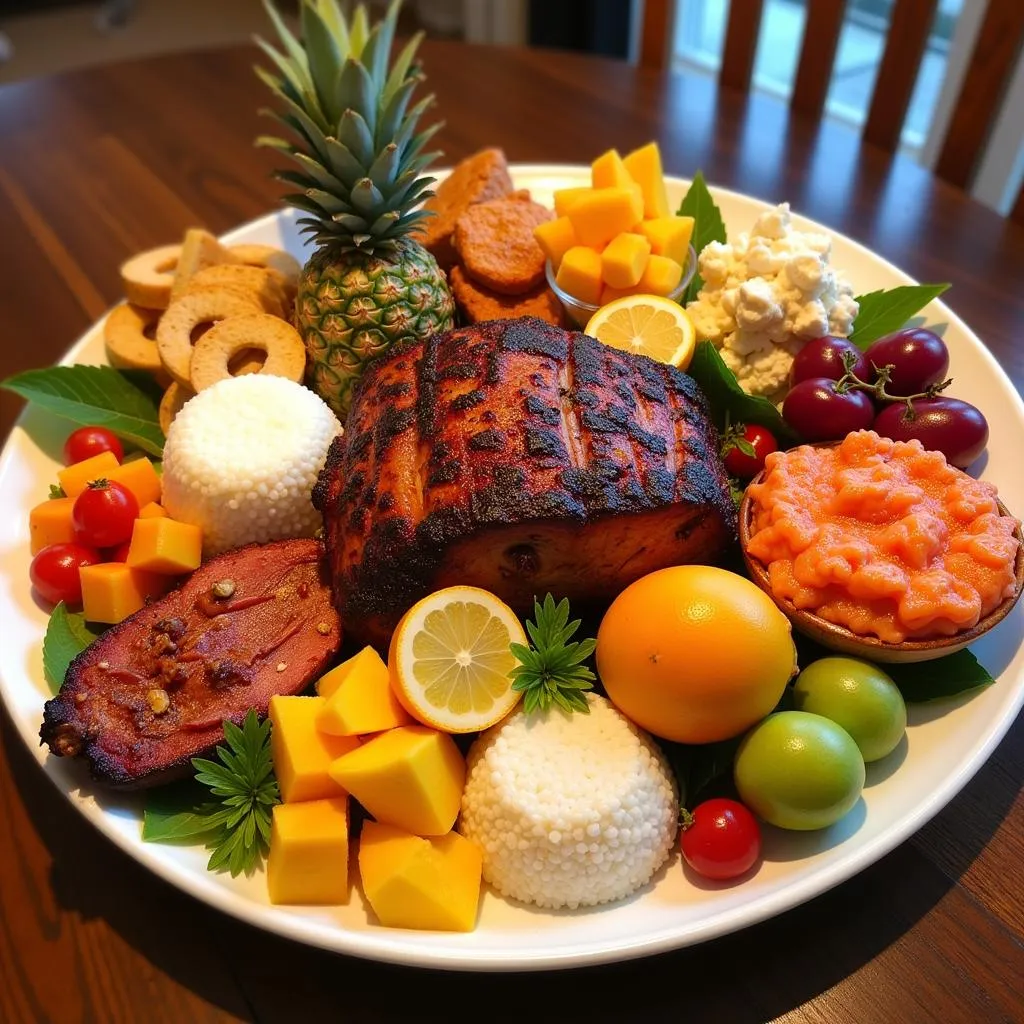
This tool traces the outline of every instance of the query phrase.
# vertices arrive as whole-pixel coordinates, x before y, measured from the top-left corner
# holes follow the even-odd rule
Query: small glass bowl
[[[600,307],[594,304],[582,302],[565,291],[556,283],[554,270],[549,259],[545,264],[545,276],[548,284],[560,301],[569,319],[581,329],[585,328],[591,317]],[[694,248],[690,244],[681,280],[676,289],[666,297],[673,301],[679,301],[696,272],[697,258]]]

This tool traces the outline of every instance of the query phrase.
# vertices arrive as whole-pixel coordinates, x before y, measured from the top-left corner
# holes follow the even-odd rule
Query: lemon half
[[[644,355],[682,370],[687,368],[692,358],[696,343],[696,332],[686,311],[678,304],[667,298],[655,295],[640,294],[623,297],[603,306],[592,316],[585,329],[586,334],[616,349]]]

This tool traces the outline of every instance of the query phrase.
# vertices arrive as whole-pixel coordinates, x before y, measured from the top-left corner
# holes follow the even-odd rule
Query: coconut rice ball
[[[622,899],[647,883],[669,855],[676,836],[679,807],[674,777],[658,745],[603,698],[589,693],[590,714],[566,714],[556,709],[529,715],[520,710],[482,734],[470,749],[459,831],[483,849],[483,878],[507,897],[546,908],[584,907]]]
[[[210,556],[247,543],[312,536],[322,521],[311,503],[311,493],[333,438],[341,432],[341,425],[327,405],[314,392],[286,378],[256,373],[223,379],[190,399],[172,421],[165,444],[163,462],[163,503],[170,517],[201,527],[204,555]]]

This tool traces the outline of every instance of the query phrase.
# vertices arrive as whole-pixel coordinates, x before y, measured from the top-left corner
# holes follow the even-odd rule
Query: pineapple
[[[305,214],[297,223],[319,246],[302,270],[296,301],[296,324],[307,350],[307,382],[344,421],[353,387],[368,363],[400,340],[423,338],[453,325],[454,304],[445,276],[432,255],[412,237],[427,214],[419,209],[434,179],[421,174],[438,154],[424,149],[441,124],[435,124],[416,134],[417,121],[434,99],[430,95],[410,107],[411,94],[424,77],[412,62],[421,36],[414,37],[390,63],[400,0],[393,0],[382,20],[372,25],[363,4],[347,19],[336,0],[300,0],[301,43],[291,32],[268,0],[263,0],[284,49],[256,40],[277,70],[255,69],[278,100],[278,109],[269,113],[287,128],[291,138],[261,137],[256,144],[272,147],[292,160],[299,168],[276,172],[276,177],[297,189],[284,200]]]

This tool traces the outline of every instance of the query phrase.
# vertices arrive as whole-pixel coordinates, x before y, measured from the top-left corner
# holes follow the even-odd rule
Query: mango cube
[[[655,218],[642,221],[637,230],[646,237],[650,243],[652,253],[667,257],[685,266],[688,256],[688,250],[694,226],[694,218],[687,216],[672,216],[663,218]]]
[[[566,216],[571,206],[585,196],[589,195],[593,190],[588,187],[574,187],[553,191],[553,201],[556,217]]]
[[[595,304],[599,301],[602,279],[602,261],[600,253],[587,246],[574,246],[564,254],[556,275],[556,282],[560,288],[581,302]]]
[[[611,149],[594,160],[591,166],[592,185],[596,189],[615,187],[629,187],[634,183],[617,149]]]
[[[139,518],[135,520],[126,562],[131,567],[166,574],[178,574],[190,572],[198,568],[201,562],[202,546],[202,532],[199,527],[167,518]]]
[[[118,482],[131,491],[136,498],[140,508],[149,504],[159,502],[162,494],[162,484],[153,464],[149,459],[144,457],[128,461],[106,474],[107,478]]]
[[[154,501],[140,507],[139,518],[157,518],[169,516],[164,507],[158,502]]]
[[[359,845],[358,862],[364,892],[381,924],[385,926],[430,930],[470,931],[475,927],[481,884],[482,854],[474,843],[455,832],[433,838],[422,838],[388,825],[367,821],[363,824]]]
[[[267,870],[267,879],[270,902],[276,904],[330,905],[348,902],[348,843],[349,823],[347,795],[337,798],[278,804],[274,807]]]
[[[74,531],[71,518],[74,502],[72,498],[65,497],[48,500],[34,507],[29,514],[30,550],[33,556],[45,547],[59,543],[71,543],[74,539]]]
[[[601,257],[603,282],[614,288],[625,289],[635,285],[639,282],[651,251],[651,245],[647,238],[640,234],[622,233],[614,238],[602,252]]]
[[[619,299],[638,293],[638,289],[636,286],[628,288],[619,289],[607,285],[602,288],[600,298],[600,305],[604,306]]]
[[[671,212],[668,201],[663,175],[660,151],[656,142],[652,142],[628,154],[623,161],[626,169],[634,181],[638,183],[643,195],[643,217],[648,218],[667,218]]]
[[[554,269],[557,270],[566,251],[577,244],[576,236],[570,220],[566,215],[537,225],[534,230],[534,237],[537,242]]]
[[[355,797],[374,818],[420,836],[441,836],[452,829],[459,811],[465,779],[465,762],[450,735],[419,725],[396,728],[378,735],[333,762],[329,770],[331,778]]]
[[[628,231],[643,218],[644,202],[639,185],[626,187],[596,189],[573,203],[567,213],[580,243],[585,246],[602,247],[620,233]]]
[[[337,737],[322,733],[316,726],[316,717],[327,701],[322,697],[273,695],[270,700],[269,715],[272,723],[271,744],[273,760],[282,800],[288,803],[340,797],[345,791],[331,776],[328,770],[334,760],[359,746],[359,740],[353,737]]]
[[[111,473],[119,468],[118,460],[113,453],[106,451],[66,467],[57,473],[58,481],[66,496],[73,499],[83,492],[91,481],[103,478],[112,479]]]
[[[80,567],[79,574],[82,591],[83,612],[87,620],[100,623],[117,624],[144,606],[148,598],[160,596],[167,588],[165,578],[154,574],[134,569],[121,562],[112,562]]]
[[[368,646],[357,654],[329,672],[318,681],[317,693],[327,699],[317,716],[317,726],[323,732],[334,735],[347,736],[379,732],[415,723],[399,702],[390,684],[388,668],[375,650]]]
[[[682,268],[680,264],[666,257],[652,254],[649,258],[637,286],[637,293],[651,294],[667,296],[677,288],[682,278]]]

